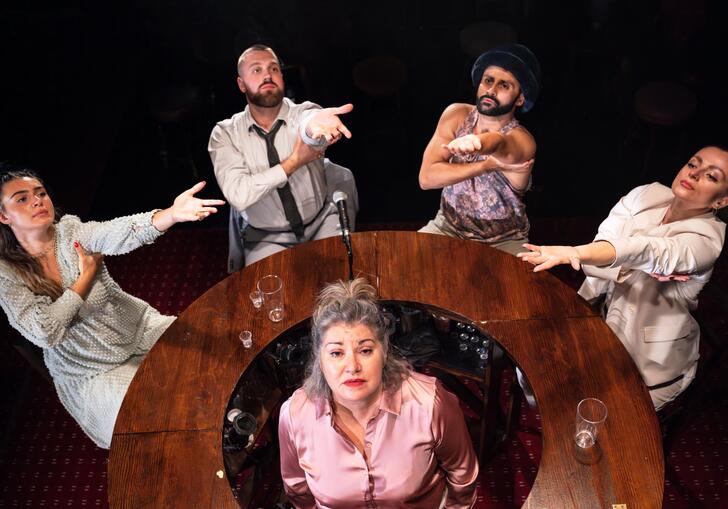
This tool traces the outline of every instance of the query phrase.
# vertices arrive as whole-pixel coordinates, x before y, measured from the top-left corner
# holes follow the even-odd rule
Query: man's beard
[[[477,99],[476,106],[479,113],[488,116],[495,117],[504,115],[513,111],[515,107],[515,102],[519,99],[517,98],[510,103],[503,105],[493,96],[483,95]],[[490,99],[495,103],[491,106],[486,105],[483,101],[487,98]]]
[[[283,97],[283,91],[276,86],[276,88],[271,90],[267,90],[246,95],[248,102],[256,106],[268,108],[277,106],[281,104]]]

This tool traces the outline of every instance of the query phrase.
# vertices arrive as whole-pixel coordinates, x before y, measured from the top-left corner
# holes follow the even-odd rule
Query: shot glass
[[[247,330],[242,330],[239,335],[239,339],[242,343],[243,347],[247,349],[252,347],[253,342],[252,339],[252,334],[251,332]]]
[[[577,407],[576,418],[576,422],[574,438],[577,448],[588,449],[594,446],[597,442],[597,437],[600,430],[603,426],[608,414],[606,405],[601,400],[594,398],[587,398],[580,401]]]
[[[253,290],[255,291],[250,292],[249,297],[254,307],[254,308],[258,309],[262,307],[263,303],[263,297],[262,293],[258,290]]]
[[[280,322],[283,318],[285,313],[284,300],[284,290],[282,281],[280,277],[276,275],[268,275],[257,281],[257,288],[261,293],[263,297],[263,304],[269,319],[273,322]]]

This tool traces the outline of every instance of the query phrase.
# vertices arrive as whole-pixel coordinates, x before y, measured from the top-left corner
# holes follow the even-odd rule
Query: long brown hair
[[[8,225],[0,223],[0,259],[9,264],[33,293],[48,296],[55,300],[63,293],[62,287],[45,276],[43,269],[38,260],[30,255],[19,243],[12,230]],[[37,180],[45,186],[42,179],[34,172],[28,169],[6,170],[0,167],[0,197],[5,184],[11,181],[22,178],[32,178]],[[0,200],[0,211],[4,210]]]

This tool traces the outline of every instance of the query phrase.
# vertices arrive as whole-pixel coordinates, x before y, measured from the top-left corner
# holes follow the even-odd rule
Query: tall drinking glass
[[[284,302],[284,290],[281,278],[277,275],[268,275],[257,281],[257,289],[261,292],[263,299],[263,304],[269,318],[273,322],[279,322],[283,319],[285,311]]]
[[[574,438],[577,446],[582,449],[588,449],[595,445],[597,441],[597,436],[607,417],[607,407],[601,400],[594,398],[587,398],[580,401],[577,407],[576,420],[576,426]]]

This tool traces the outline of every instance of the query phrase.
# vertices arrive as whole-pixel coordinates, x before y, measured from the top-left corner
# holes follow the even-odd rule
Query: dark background
[[[254,2],[169,0],[125,2],[113,8],[103,2],[5,2],[0,11],[1,95],[0,159],[33,167],[45,175],[63,209],[93,220],[168,205],[177,193],[203,178],[211,184],[204,195],[219,195],[205,146],[214,123],[242,109],[245,102],[235,83],[237,55],[257,41],[272,45],[284,62],[286,82],[298,102],[307,98],[327,107],[353,101],[356,110],[345,118],[355,138],[337,144],[327,155],[356,172],[360,196],[359,223],[424,224],[436,212],[440,191],[420,191],[417,179],[422,152],[442,111],[450,102],[473,101],[468,72],[476,54],[490,44],[510,37],[529,46],[541,61],[543,72],[542,92],[534,109],[520,118],[539,143],[533,190],[527,199],[531,217],[588,215],[605,216],[613,203],[635,185],[659,179],[667,184],[692,150],[706,143],[726,142],[726,32],[728,28],[725,2],[704,0],[682,1],[587,0],[576,2],[522,0],[452,1],[434,3],[374,0],[365,2],[280,1]],[[689,109],[690,99],[668,96],[654,114],[676,125],[661,127],[638,116],[633,102],[637,89],[652,81],[670,81],[687,88],[697,99],[695,110],[682,118],[672,110]],[[480,31],[480,42],[468,40],[466,26],[486,21],[492,25]],[[207,225],[226,225],[225,210]],[[388,57],[367,67],[367,58]]]

